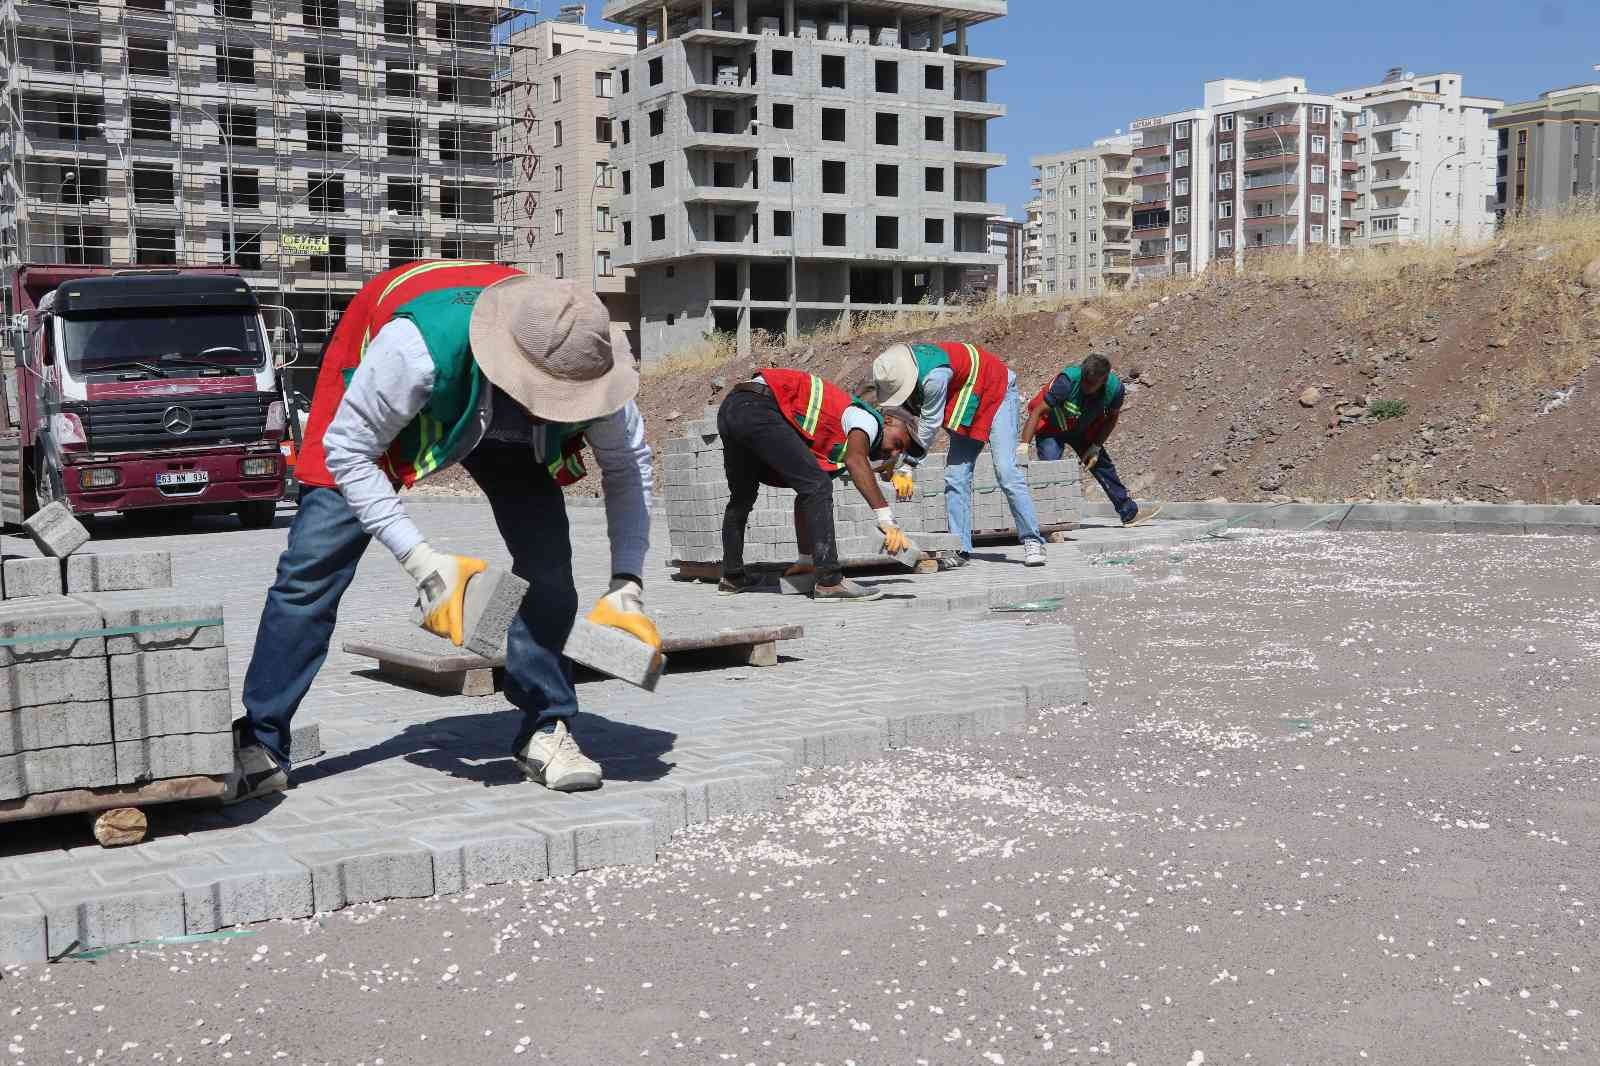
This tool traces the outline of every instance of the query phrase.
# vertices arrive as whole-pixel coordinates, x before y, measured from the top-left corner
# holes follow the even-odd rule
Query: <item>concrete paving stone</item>
[[[123,785],[197,775],[223,775],[232,771],[234,759],[232,731],[225,729],[220,732],[170,735],[116,742],[115,747],[117,781]]]
[[[0,567],[8,601],[61,595],[64,588],[61,560],[51,557],[6,559]]]
[[[110,553],[79,553],[66,559],[65,576],[67,594],[167,588],[172,587],[172,561],[170,551],[141,551]]]
[[[183,891],[173,878],[164,874],[152,874],[133,878],[114,887],[86,887],[83,883],[37,890],[34,894],[46,916],[47,950],[51,958],[73,950],[113,946],[138,941],[182,935],[186,932]]]
[[[186,648],[109,656],[111,694],[119,698],[155,693],[214,690],[228,688],[228,653],[225,647],[194,649]]]
[[[116,785],[115,754],[111,743],[53,748],[0,757],[0,800],[17,798],[37,793]]]
[[[434,895],[433,853],[424,846],[404,837],[365,832],[356,836],[365,838],[363,843],[343,841],[331,849],[303,850],[291,849],[288,855],[311,870],[315,912],[325,912],[356,904],[394,898],[419,898]]]
[[[78,658],[100,658],[106,654],[104,638],[96,633],[102,626],[99,612],[77,601],[62,596],[0,602],[0,668],[18,662]]]
[[[13,963],[36,963],[48,961],[46,912],[32,894],[7,891],[0,891],[0,964]],[[4,890],[4,882],[0,882],[0,890]]]
[[[202,933],[266,920],[304,918],[315,913],[311,870],[275,848],[256,846],[222,848],[222,864],[189,866],[170,873],[183,892],[186,930],[190,933]]]
[[[153,737],[190,733],[223,733],[230,729],[235,707],[231,693],[226,688],[217,690],[163,693],[117,698],[110,701],[112,727],[119,742]]]
[[[67,702],[0,712],[0,755],[74,745],[110,743],[113,739],[111,714],[109,700]]]
[[[42,508],[24,522],[24,529],[42,555],[63,558],[70,556],[90,540],[90,534],[63,502],[55,501]]]
[[[222,599],[196,595],[192,592],[156,589],[150,590],[91,592],[74,594],[71,598],[100,612],[104,627],[114,629],[148,626],[162,627],[143,632],[106,637],[106,654],[115,655],[183,648],[209,648],[225,646]],[[215,624],[169,628],[172,623],[211,622]],[[80,559],[103,558],[98,556],[74,556],[68,567]]]
[[[592,816],[586,813],[574,813],[564,817],[543,815],[519,819],[520,824],[543,834],[550,843],[550,870],[556,876],[558,855],[564,864],[570,856],[572,873],[612,866],[653,864],[656,856],[654,823],[650,819],[637,815],[632,816],[610,813]]]
[[[434,886],[437,893],[453,893],[481,885],[520,881],[541,880],[549,876],[548,843],[544,835],[525,827],[486,825],[468,815],[454,818],[431,820],[410,833],[411,838],[429,851],[433,867]]]

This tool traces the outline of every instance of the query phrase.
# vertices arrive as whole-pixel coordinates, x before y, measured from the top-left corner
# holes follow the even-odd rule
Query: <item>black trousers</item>
[[[736,577],[744,573],[744,546],[747,524],[762,484],[793,489],[797,493],[795,519],[797,538],[803,552],[809,542],[819,585],[836,585],[841,577],[834,526],[832,481],[797,430],[786,420],[771,394],[734,389],[723,402],[718,413],[718,429],[723,444],[725,471],[730,491],[723,527],[723,576]]]

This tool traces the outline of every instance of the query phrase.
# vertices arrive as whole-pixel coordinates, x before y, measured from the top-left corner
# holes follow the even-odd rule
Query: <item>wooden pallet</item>
[[[379,677],[449,695],[486,696],[499,690],[503,674],[504,654],[486,658],[455,647],[419,631],[397,631],[392,634],[346,640],[342,647],[346,653],[376,660]],[[690,636],[664,636],[662,650],[669,660],[669,673],[674,667],[714,665],[767,667],[778,665],[777,642],[801,638],[805,632],[799,624],[724,630]]]
[[[189,776],[167,779],[146,784],[56,791],[0,802],[0,823],[75,814],[97,814],[92,828],[98,841],[107,846],[139,843],[144,837],[148,825],[141,808],[164,803],[217,798],[225,792],[225,778],[218,776]]]
[[[885,556],[878,556],[841,560],[841,568],[845,573],[857,576],[868,576],[882,574],[933,574],[939,571],[937,558],[930,554],[910,570]],[[721,562],[700,562],[672,560],[667,565],[675,570],[670,576],[672,580],[688,582],[718,583],[723,575]],[[787,564],[751,563],[746,569],[752,572],[778,574],[787,568]]]

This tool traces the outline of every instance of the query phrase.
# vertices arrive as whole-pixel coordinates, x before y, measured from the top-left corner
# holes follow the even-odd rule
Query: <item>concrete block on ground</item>
[[[3,581],[8,601],[39,597],[61,596],[64,586],[61,560],[51,557],[6,559],[3,564]]]
[[[35,963],[48,961],[46,918],[45,911],[31,894],[11,893],[0,895],[0,964],[17,963]]]
[[[439,893],[459,892],[474,886],[519,881],[542,880],[549,876],[548,845],[544,834],[518,826],[495,827],[467,818],[430,825],[411,835],[432,854],[435,891]]]
[[[105,700],[76,701],[0,712],[0,756],[64,746],[110,743],[113,739],[109,702]]]
[[[23,661],[103,657],[106,653],[106,642],[97,632],[102,627],[100,611],[81,602],[63,597],[48,597],[0,603],[0,667]],[[94,633],[91,637],[79,634]]]
[[[88,531],[76,518],[64,503],[56,500],[40,510],[24,522],[24,529],[43,555],[66,559],[91,539]]]
[[[120,698],[156,693],[215,690],[228,688],[228,656],[226,647],[196,649],[185,648],[109,656],[111,695]]]
[[[233,700],[228,689],[146,694],[136,696],[115,698],[111,702],[111,721],[118,742],[173,735],[228,732],[233,718]]]
[[[34,894],[45,913],[49,955],[54,956],[73,950],[112,946],[138,941],[185,934],[184,897],[178,884],[169,877],[154,874],[111,887],[87,887],[79,883],[68,887],[35,890]]]
[[[117,553],[83,553],[71,556],[66,562],[66,591],[70,594],[170,588],[172,584],[172,558],[167,550]]]
[[[584,619],[577,619],[562,652],[575,662],[650,691],[654,691],[666,663],[665,657],[657,650],[623,631],[595,624]]]
[[[233,743],[231,729],[221,732],[149,737],[136,740],[118,741],[115,745],[117,784],[132,784],[195,775],[225,775],[233,768]]]
[[[0,668],[0,712],[13,711],[23,708],[46,707],[64,703],[108,700],[111,694],[104,659],[74,658],[54,661],[27,661]]]
[[[171,874],[182,890],[187,933],[201,933],[265,920],[304,918],[315,913],[311,869],[283,854],[281,847],[240,847],[217,849],[225,864],[180,867]]]
[[[344,845],[338,848],[292,853],[292,857],[309,868],[312,876],[314,906],[318,913],[356,904],[394,898],[420,898],[434,894],[433,858],[430,850],[414,841],[373,833],[369,842]]]
[[[295,723],[291,732],[290,757],[296,763],[307,761],[322,756],[324,750],[320,736],[320,726],[318,722]]]

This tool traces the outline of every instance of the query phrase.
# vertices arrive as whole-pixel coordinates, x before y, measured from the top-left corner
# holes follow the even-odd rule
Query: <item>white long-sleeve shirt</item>
[[[324,439],[328,468],[363,528],[399,558],[426,539],[407,513],[392,482],[376,463],[393,441],[427,404],[434,386],[434,365],[419,330],[407,319],[393,319],[374,337],[351,379]],[[588,426],[584,434],[601,470],[613,572],[641,576],[649,543],[650,498],[653,487],[653,468],[640,411],[632,401],[624,409]],[[492,420],[492,387],[481,390],[476,428],[442,467],[463,459],[479,443]],[[535,432],[528,443],[534,458],[543,466],[546,434]]]

